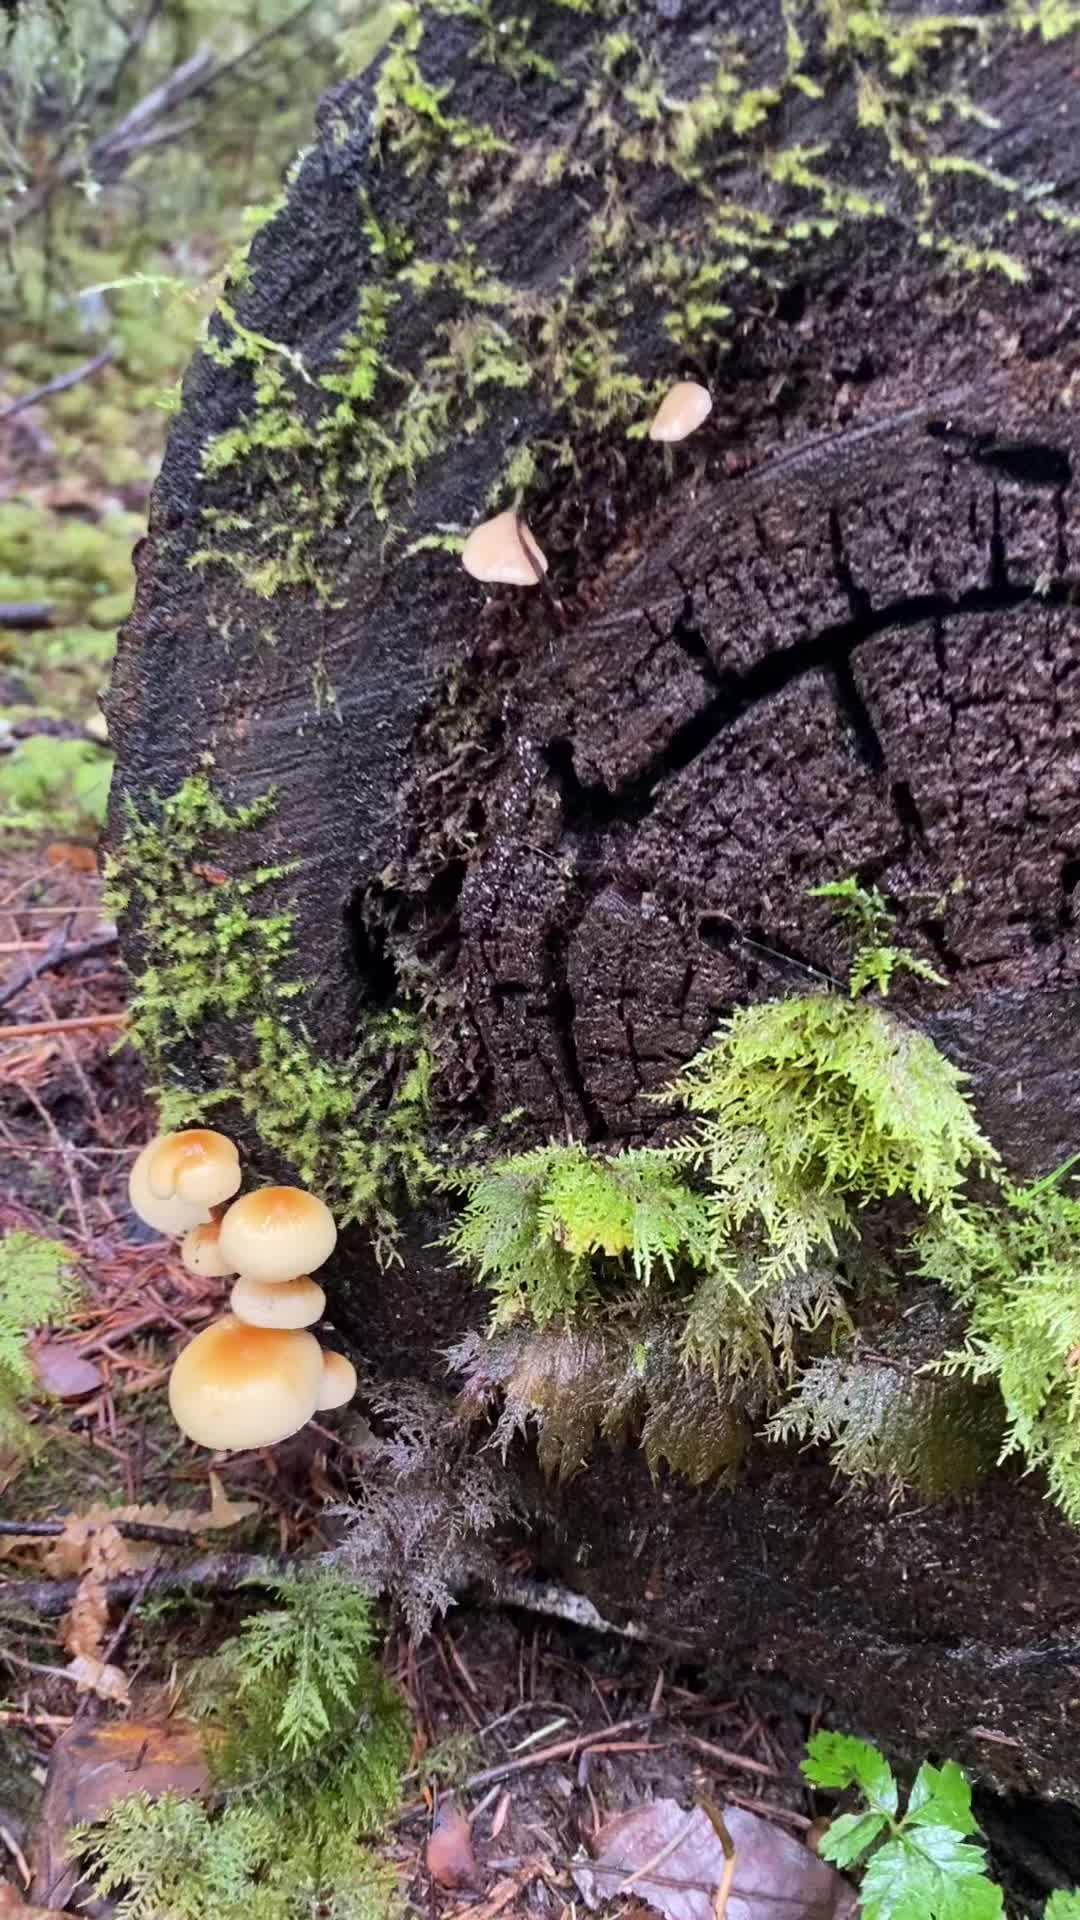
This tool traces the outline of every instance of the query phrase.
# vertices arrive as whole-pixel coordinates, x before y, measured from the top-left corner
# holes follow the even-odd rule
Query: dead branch
[[[136,1541],[157,1543],[176,1546],[190,1544],[191,1530],[128,1520],[109,1519],[102,1523],[114,1528],[122,1537]],[[25,1521],[0,1519],[0,1537],[31,1538],[61,1537],[66,1529],[69,1520]]]
[[[288,1570],[286,1557],[236,1553],[206,1556],[183,1567],[158,1569],[144,1590],[148,1594],[189,1590],[232,1590],[252,1581],[276,1579]],[[13,1612],[30,1612],[40,1618],[56,1618],[69,1610],[79,1586],[78,1578],[39,1582],[11,1580],[0,1583],[0,1607]],[[119,1575],[105,1584],[108,1602],[130,1602],[142,1585],[142,1575]]]
[[[90,360],[64,374],[56,376],[41,386],[21,396],[0,411],[0,423],[10,420],[41,400],[71,388],[94,374],[116,358],[116,348],[110,346]],[[49,625],[51,620],[29,622],[10,622],[0,619],[0,624]],[[0,609],[0,617],[5,612],[20,611],[10,609]]]
[[[83,941],[73,946],[66,945],[70,926],[66,924],[38,959],[28,964],[16,978],[0,991],[0,1007],[5,1006],[42,974],[110,949],[117,944],[118,935],[115,927],[104,927]]]
[[[81,1030],[109,1029],[122,1028],[127,1022],[127,1015],[124,1011],[95,1015],[0,1026],[0,1043],[18,1039],[39,1037]]]
[[[54,622],[55,609],[50,605],[43,603],[0,603],[0,627],[13,630],[32,631],[51,627]]]

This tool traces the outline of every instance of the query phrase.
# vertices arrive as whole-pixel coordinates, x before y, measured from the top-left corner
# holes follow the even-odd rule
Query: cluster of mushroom
[[[532,586],[543,583],[549,563],[520,514],[513,507],[476,526],[465,541],[461,557],[466,573],[486,584]],[[649,439],[670,445],[684,440],[702,425],[712,409],[712,398],[707,388],[695,381],[679,381],[666,393],[649,426]]]
[[[345,1404],[356,1390],[356,1370],[342,1354],[324,1351],[308,1329],[325,1311],[325,1292],[309,1275],[333,1252],[337,1231],[331,1212],[319,1198],[299,1188],[272,1185],[234,1200],[242,1179],[237,1146],[223,1134],[201,1127],[157,1137],[138,1155],[129,1178],[132,1209],[157,1232],[182,1236],[181,1257],[189,1271],[205,1276],[234,1278],[229,1313],[198,1334],[180,1354],[170,1376],[169,1397],[174,1418],[187,1437],[213,1450],[271,1446],[299,1430],[318,1412]]]

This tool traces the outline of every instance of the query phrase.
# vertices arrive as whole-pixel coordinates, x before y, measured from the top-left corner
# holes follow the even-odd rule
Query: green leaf
[[[948,1826],[932,1826],[899,1835],[876,1852],[867,1865],[860,1890],[863,1920],[999,1920],[1004,1913],[1002,1890],[985,1877],[985,1853]]]
[[[1045,1909],[1044,1920],[1080,1920],[1080,1891],[1056,1891],[1050,1896]]]
[[[841,1869],[849,1867],[864,1853],[887,1825],[886,1814],[866,1813],[862,1814],[844,1814],[835,1819],[821,1839],[818,1850],[821,1857]]]
[[[912,1787],[905,1818],[905,1827],[931,1825],[947,1827],[962,1835],[970,1835],[978,1831],[971,1809],[971,1788],[966,1776],[955,1762],[949,1761],[940,1770],[927,1762],[921,1766]]]
[[[807,1758],[802,1762],[802,1770],[809,1781],[819,1787],[839,1790],[853,1785],[858,1786],[874,1808],[888,1814],[895,1814],[898,1804],[898,1788],[890,1766],[880,1751],[868,1743],[852,1736],[824,1730],[815,1735],[808,1744]]]

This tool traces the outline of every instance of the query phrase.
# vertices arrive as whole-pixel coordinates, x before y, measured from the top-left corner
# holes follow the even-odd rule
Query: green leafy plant
[[[944,987],[948,983],[929,963],[892,939],[896,916],[876,885],[866,889],[853,875],[809,890],[808,898],[830,900],[857,939],[850,979],[850,994],[855,998],[872,986],[884,997],[890,992],[895,972],[904,971],[925,982]]]
[[[1002,1890],[987,1878],[985,1849],[973,1838],[979,1832],[971,1811],[971,1788],[962,1770],[951,1760],[939,1768],[925,1761],[919,1769],[902,1813],[898,1783],[885,1757],[869,1743],[842,1733],[820,1732],[811,1739],[801,1770],[815,1787],[837,1790],[855,1789],[861,1805],[834,1818],[819,1845],[821,1856],[841,1869],[861,1866],[860,1905],[864,1920],[995,1920],[1004,1913]]]
[[[1080,1920],[1080,1891],[1059,1891],[1052,1892],[1047,1902],[1044,1912],[1044,1920]]]
[[[966,1343],[939,1363],[942,1372],[996,1385],[1005,1404],[1006,1428],[1002,1455],[1021,1453],[1029,1465],[1045,1469],[1051,1494],[1072,1521],[1080,1525],[1080,1200],[1061,1189],[1068,1167],[1024,1190],[1006,1185],[1000,1207],[971,1207],[964,1213],[961,1232],[945,1231],[940,1223],[931,1223],[920,1236],[921,1272],[941,1283],[967,1312],[968,1328]]]
[[[25,1447],[30,1441],[30,1430],[20,1411],[20,1402],[34,1391],[34,1378],[27,1337],[37,1327],[63,1321],[71,1311],[79,1292],[70,1251],[62,1243],[43,1239],[23,1231],[8,1233],[0,1242],[0,1442],[7,1446]]]
[[[396,1875],[369,1847],[398,1805],[409,1746],[405,1706],[372,1655],[377,1625],[369,1597],[331,1571],[269,1584],[278,1606],[253,1616],[199,1675],[194,1706],[207,1718],[206,1750],[214,1787],[208,1805],[168,1795],[152,1803],[142,1795],[120,1802],[100,1824],[76,1829],[71,1840],[97,1896],[122,1894],[117,1913],[126,1920],[305,1920],[316,1910],[334,1920],[385,1920],[396,1895]]]

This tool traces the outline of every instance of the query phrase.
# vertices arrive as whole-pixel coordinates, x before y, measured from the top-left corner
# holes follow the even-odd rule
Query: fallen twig
[[[712,1802],[703,1796],[699,1798],[699,1804],[709,1820],[720,1842],[724,1854],[725,1864],[722,1876],[713,1899],[713,1920],[723,1920],[726,1914],[736,1866],[736,1848],[720,1809]]]
[[[69,927],[65,925],[37,959],[27,964],[19,976],[0,991],[0,1007],[5,1006],[42,974],[61,966],[74,963],[115,946],[118,940],[116,927],[105,928],[74,946],[66,945]]]
[[[191,1588],[210,1589],[234,1589],[250,1581],[280,1578],[290,1564],[285,1557],[250,1554],[210,1555],[181,1567],[156,1570],[145,1592],[178,1591]],[[78,1579],[35,1582],[14,1580],[0,1583],[0,1606],[31,1612],[41,1618],[55,1618],[69,1610],[79,1586]],[[142,1576],[119,1575],[106,1583],[105,1591],[108,1601],[129,1601],[139,1588]]]
[[[8,421],[38,402],[53,395],[69,389],[92,375],[114,360],[116,356],[116,348],[109,346],[92,359],[62,375],[58,375],[41,386],[21,396],[0,410],[0,422]],[[48,625],[51,621],[45,620],[33,624]],[[22,623],[0,622],[0,624],[28,624]]]
[[[127,1022],[128,1015],[123,1011],[95,1015],[0,1026],[0,1043],[17,1039],[38,1037],[79,1030],[112,1029],[123,1027]]]
[[[137,1541],[169,1545],[190,1545],[191,1533],[189,1528],[174,1527],[107,1518],[101,1524],[114,1528],[122,1537]],[[0,1520],[0,1536],[34,1538],[58,1537],[64,1534],[69,1523],[65,1520],[36,1521]]]
[[[54,607],[46,603],[0,603],[0,627],[17,630],[31,631],[52,627],[55,611]]]

